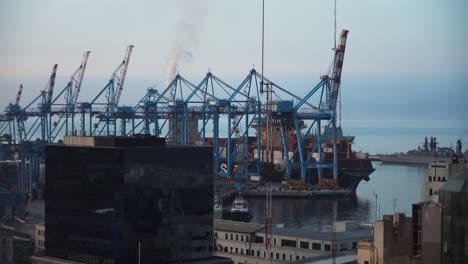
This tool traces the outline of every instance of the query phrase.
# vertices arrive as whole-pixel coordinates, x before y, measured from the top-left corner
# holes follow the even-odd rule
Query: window
[[[246,255],[250,255],[250,250],[248,249],[246,249]]]
[[[445,176],[444,178],[443,176],[442,181],[445,182],[446,180]]]
[[[292,261],[292,255],[290,255],[290,261]]]
[[[230,247],[230,253],[233,253],[233,247]]]
[[[240,238],[241,238],[241,241],[244,241],[244,236],[242,234]]]
[[[240,250],[240,254],[244,254],[242,247]]]
[[[321,244],[319,243],[312,243],[312,249],[315,250],[321,250]]]
[[[352,242],[352,249],[356,249],[357,247],[357,242]]]
[[[260,255],[260,251],[258,249],[257,251],[257,257],[261,256]]]
[[[249,236],[246,236],[246,241],[249,242]]]
[[[441,177],[439,175],[438,179],[439,183],[441,181]]]
[[[238,248],[236,246],[235,251],[236,255],[238,252]]]
[[[276,253],[276,259],[279,260],[280,258],[279,253]]]
[[[230,240],[233,240],[233,234],[230,234]]]
[[[347,243],[342,243],[341,245],[341,249],[339,250],[347,250]]]
[[[276,245],[276,238],[274,238],[274,245]]]
[[[296,260],[299,260],[299,256],[296,256]]]
[[[432,196],[432,188],[430,188],[429,191],[429,195]]]
[[[432,178],[433,177],[429,176],[429,182],[432,182]]]
[[[369,264],[369,261],[364,261],[364,264]]]
[[[301,241],[300,244],[300,248],[307,249],[309,249],[309,242]]]
[[[282,260],[286,260],[286,255],[284,254],[282,254]]]
[[[3,245],[6,245],[6,239],[3,239]]]
[[[290,247],[297,247],[297,242],[294,240],[282,239],[281,242],[281,246]]]
[[[238,235],[236,233],[235,238],[235,240],[238,241]]]
[[[225,237],[225,239],[228,240],[228,234],[226,232]]]
[[[325,251],[330,251],[331,249],[330,244],[325,244],[324,247]]]
[[[263,243],[264,241],[263,237],[259,236],[256,236],[255,239],[255,243]]]
[[[271,252],[270,255],[270,259],[273,259],[273,252]]]

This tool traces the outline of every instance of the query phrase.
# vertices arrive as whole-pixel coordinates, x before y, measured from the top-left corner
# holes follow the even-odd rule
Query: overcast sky
[[[83,88],[83,97],[90,97],[103,87],[122,59],[127,45],[135,45],[128,72],[124,96],[133,96],[132,89],[154,85],[163,86],[168,64],[176,52],[180,53],[177,69],[196,84],[209,69],[219,77],[234,80],[241,80],[253,65],[260,71],[261,53],[261,0],[150,1],[94,0],[75,1],[53,0],[30,1],[18,0],[2,0],[0,4],[0,89],[4,95],[0,100],[0,108],[14,98],[19,83],[25,83],[25,98],[31,97],[45,86],[53,64],[59,64],[57,86],[65,86],[65,81],[79,65],[84,51],[91,50]],[[468,9],[468,1],[409,0],[380,1],[338,0],[338,33],[343,29],[349,29],[348,47],[346,51],[343,74],[343,82],[350,78],[414,76],[418,78],[444,76],[454,76],[459,79],[468,74],[468,53],[466,49],[468,38],[465,16]],[[320,74],[326,72],[332,59],[333,35],[333,1],[293,0],[266,0],[266,15],[265,74],[272,79],[288,80],[300,76],[304,77],[310,82],[318,82]]]

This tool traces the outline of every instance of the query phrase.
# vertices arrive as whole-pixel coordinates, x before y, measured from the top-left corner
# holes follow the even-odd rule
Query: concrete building
[[[412,263],[411,257],[412,219],[405,217],[405,215],[401,213],[397,213],[393,215],[384,215],[383,220],[377,221],[374,225],[374,233],[373,240],[359,241],[358,246],[358,264],[373,264],[377,263],[382,264],[392,263],[407,264]]]
[[[0,264],[12,264],[13,262],[13,236],[11,233],[3,232],[0,229]]]
[[[38,251],[44,251],[45,249],[45,224],[39,224],[35,226],[35,250]]]
[[[468,171],[464,171],[456,176],[450,178],[444,186],[440,190],[440,201],[443,207],[442,220],[442,263],[468,263],[468,209]]]
[[[424,203],[413,204],[412,209],[412,258],[414,259],[413,263],[436,264],[441,263],[441,244],[442,212],[443,210],[441,204],[430,202],[422,202]]]
[[[215,255],[231,258],[236,263],[252,263],[256,264],[265,263],[283,263],[322,256],[331,254],[332,232],[319,232],[310,230],[293,228],[277,227],[272,227],[272,234],[271,249],[266,250],[265,245],[265,231],[263,225],[250,223],[242,223],[215,219]],[[371,236],[371,230],[368,228],[360,228],[358,224],[354,222],[340,222],[336,224],[336,238],[338,251],[351,251],[356,249],[358,240],[367,239]]]
[[[29,235],[15,231],[15,230],[10,228],[6,228],[3,224],[0,228],[0,264],[23,264],[30,263],[29,259],[32,254],[33,250],[32,242]]]
[[[426,201],[439,202],[439,190],[445,183],[452,176],[457,174],[463,170],[465,166],[465,162],[464,159],[460,159],[456,160],[453,160],[452,163],[441,162],[437,162],[429,163],[425,179],[424,180],[423,194],[422,201]]]

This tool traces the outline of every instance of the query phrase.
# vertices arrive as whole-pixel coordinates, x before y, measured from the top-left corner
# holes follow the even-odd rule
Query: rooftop
[[[149,135],[139,135],[135,136],[64,136],[63,145],[70,146],[100,147],[152,147],[165,146],[165,139]]]
[[[307,239],[321,240],[325,240],[332,241],[332,232],[323,232],[306,229],[292,228],[284,228],[272,227],[272,234],[274,235],[294,237],[302,238]],[[335,232],[337,240],[341,240],[361,238],[370,237],[372,236],[372,230],[369,228],[362,228],[364,229],[350,230],[352,231]],[[264,233],[263,231],[258,233]]]
[[[468,191],[468,170],[465,170],[453,177],[449,177],[448,181],[441,187],[440,192],[460,192],[467,193]]]
[[[227,220],[223,220],[215,219],[214,222],[214,229],[217,230],[228,231],[232,232],[245,233],[249,233],[256,232],[262,229],[263,229],[263,225],[259,224],[251,223],[246,223]]]

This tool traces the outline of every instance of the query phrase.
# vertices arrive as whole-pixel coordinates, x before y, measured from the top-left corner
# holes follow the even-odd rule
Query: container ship
[[[260,175],[255,175],[257,166],[258,154],[256,153],[257,141],[257,137],[249,137],[248,141],[247,160],[247,165],[242,164],[238,162],[233,163],[233,172],[230,176],[233,180],[238,172],[242,170],[246,170],[250,176],[248,180],[254,182],[260,182],[268,177],[268,181],[280,183],[289,179],[296,180],[300,180],[300,168],[293,168],[288,179],[286,171],[286,157],[293,157],[291,162],[299,162],[300,156],[293,154],[297,144],[296,136],[293,130],[290,130],[288,134],[289,147],[287,156],[285,155],[281,139],[279,124],[273,123],[273,142],[272,146],[274,158],[274,164],[261,161],[261,166]],[[354,136],[344,136],[341,127],[337,127],[337,134],[338,180],[338,187],[342,189],[349,189],[354,191],[362,180],[368,181],[370,175],[375,171],[367,153],[355,152],[351,149],[355,138]],[[326,187],[322,183],[333,180],[333,169],[322,169],[322,180],[319,181],[318,169],[308,168],[306,174],[306,183],[314,188]],[[323,154],[322,158],[324,163],[333,163],[333,144],[331,131],[327,133],[325,128],[322,128],[321,134],[323,150]],[[305,136],[303,143],[305,152],[303,156],[308,157],[317,143],[317,135]],[[262,152],[266,151],[266,142],[262,142]],[[318,160],[318,153],[312,153],[313,159]],[[240,140],[233,140],[233,145],[241,144]],[[220,144],[222,147],[224,140],[220,139]],[[241,168],[247,166],[247,169]],[[269,175],[266,174],[270,171]]]

